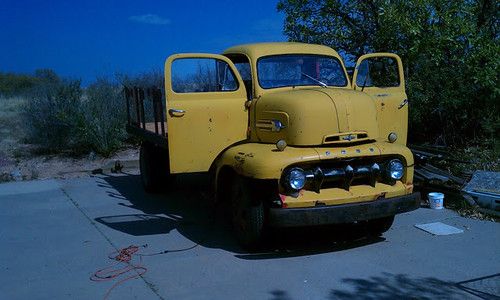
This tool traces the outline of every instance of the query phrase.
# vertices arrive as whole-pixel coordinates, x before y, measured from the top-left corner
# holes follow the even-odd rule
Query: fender
[[[222,167],[227,166],[240,175],[255,179],[279,179],[284,168],[289,165],[302,162],[319,160],[319,156],[317,152],[314,148],[298,148],[288,147],[283,151],[277,150],[275,144],[245,143],[226,149],[217,159],[214,163],[214,167],[217,176]]]
[[[266,144],[249,142],[230,147],[223,151],[214,162],[212,166],[214,183],[218,182],[219,173],[223,168],[228,167],[237,174],[250,178],[257,179],[279,179],[283,170],[290,165],[306,162],[311,162],[325,160],[386,155],[397,155],[402,156],[405,160],[408,168],[413,168],[413,156],[410,150],[402,145],[376,142],[368,144],[345,147],[319,147],[315,148],[311,147],[286,147],[283,151],[279,151],[274,144]],[[412,178],[413,172],[406,172],[404,182],[412,182]]]

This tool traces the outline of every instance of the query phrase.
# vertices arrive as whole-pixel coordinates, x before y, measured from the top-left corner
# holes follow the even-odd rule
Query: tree
[[[489,138],[497,143],[500,130],[499,78],[499,60],[500,46],[499,39],[500,27],[499,14],[500,2],[489,0],[352,0],[279,0],[278,10],[285,13],[284,31],[290,40],[328,45],[340,52],[351,66],[357,57],[368,52],[394,52],[400,55],[404,61],[409,98],[412,104],[410,111],[410,134],[414,141],[440,142],[446,144],[464,144],[472,139]]]

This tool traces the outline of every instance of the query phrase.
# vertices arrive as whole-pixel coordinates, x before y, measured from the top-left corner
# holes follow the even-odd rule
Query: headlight
[[[299,190],[303,188],[305,184],[306,178],[305,174],[303,170],[299,168],[294,168],[289,171],[289,172],[285,178],[285,182],[290,188],[295,190]]]
[[[388,177],[394,180],[399,180],[403,177],[404,171],[404,167],[401,161],[397,159],[395,159],[390,161],[387,167]]]

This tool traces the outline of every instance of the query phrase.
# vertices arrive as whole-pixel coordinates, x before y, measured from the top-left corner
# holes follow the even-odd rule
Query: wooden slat
[[[126,128],[127,132],[140,138],[141,140],[150,142],[166,149],[168,149],[168,141],[166,136],[162,136],[159,134],[157,134],[153,131],[146,130],[132,125],[127,125]],[[153,126],[154,128],[154,123]]]
[[[146,130],[151,132],[155,134],[156,134],[155,131],[155,123],[153,122],[149,122],[145,124]],[[166,122],[162,122],[164,123],[165,131],[165,136],[167,133],[167,127]],[[158,135],[162,136],[161,135],[160,132]]]

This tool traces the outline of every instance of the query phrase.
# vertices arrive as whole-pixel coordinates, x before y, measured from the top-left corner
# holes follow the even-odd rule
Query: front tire
[[[231,212],[233,229],[237,239],[242,246],[246,248],[254,248],[259,245],[263,237],[264,231],[264,206],[261,199],[254,199],[249,180],[238,175],[232,182],[231,193]]]

